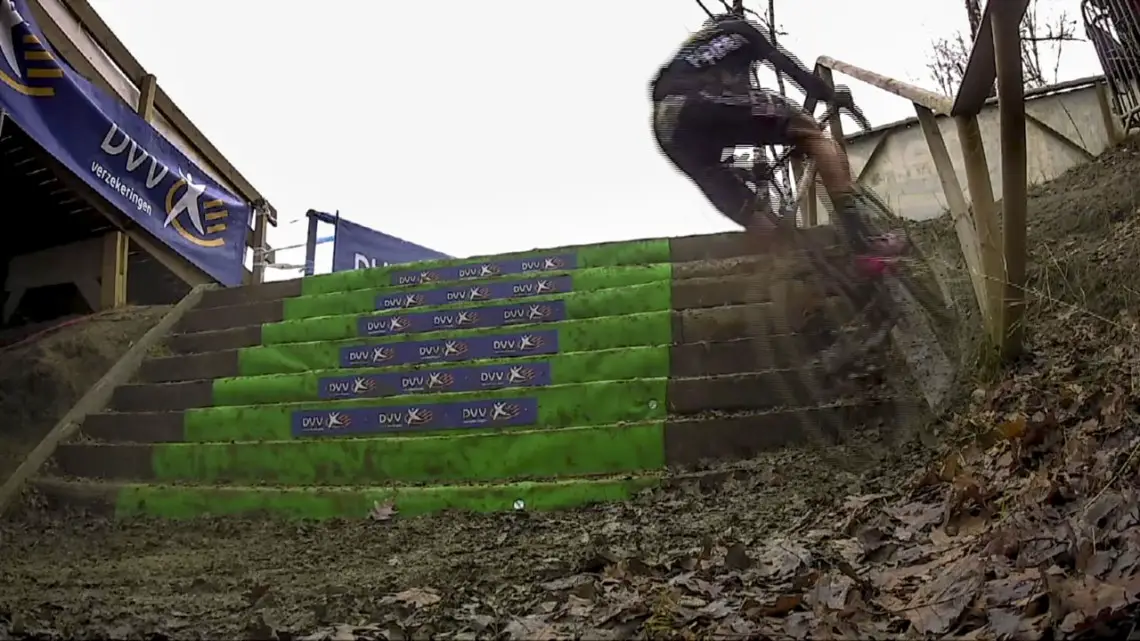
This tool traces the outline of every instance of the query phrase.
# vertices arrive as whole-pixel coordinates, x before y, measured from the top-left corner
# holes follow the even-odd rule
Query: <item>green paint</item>
[[[641,285],[592,291],[528,297],[526,304],[557,300],[565,301],[566,319],[571,320],[667,310],[671,309],[671,281],[665,280]],[[406,314],[405,310],[392,310],[360,315],[328,316],[266,324],[262,326],[261,339],[263,345],[317,341],[332,341],[361,336],[358,324],[360,318]],[[467,304],[454,309],[472,309],[516,303],[512,301],[494,300]],[[421,314],[441,310],[442,305],[415,309],[412,313]],[[415,334],[429,339],[434,332],[419,332]]]
[[[621,242],[596,245],[565,247],[483,257],[418,262],[370,269],[345,271],[308,277],[303,280],[302,295],[312,295],[360,289],[372,289],[391,286],[391,274],[397,272],[446,266],[568,253],[577,253],[578,269],[627,265],[641,265],[655,263],[666,263],[670,261],[670,239],[657,239]]]
[[[591,351],[636,346],[672,344],[672,312],[661,311],[621,316],[606,316],[581,320],[512,327],[441,332],[431,333],[430,339],[453,338],[509,334],[513,336],[526,331],[558,330],[561,353]],[[340,367],[340,350],[346,348],[409,341],[425,340],[424,335],[403,335],[368,339],[360,338],[338,341],[323,341],[252,347],[239,349],[239,373],[243,376],[284,373],[295,373]]]
[[[454,287],[455,283],[434,283],[410,287],[385,287],[337,292],[284,299],[284,320],[296,320],[304,318],[366,313],[376,311],[376,299],[380,296],[397,292],[407,293]],[[546,278],[569,274],[572,278],[572,292],[583,292],[609,288],[630,286],[671,279],[672,263],[658,264],[597,268],[558,272],[544,272],[540,275],[530,274],[469,281],[463,283],[473,285],[503,282],[509,283],[533,281],[537,277]],[[499,304],[506,304],[509,299],[499,299]]]
[[[399,515],[403,517],[450,509],[480,512],[510,511],[516,500],[523,500],[527,510],[540,511],[564,509],[596,503],[628,500],[641,491],[661,484],[658,475],[630,478],[582,479],[548,482],[526,482],[498,485],[374,488],[273,488],[124,485],[118,491],[115,502],[116,517],[148,516],[183,519],[205,516],[253,516],[262,515],[299,519],[364,518],[377,502],[393,501]]]
[[[477,435],[463,434],[414,438],[322,439],[252,443],[184,443],[155,445],[152,462],[156,480],[165,482],[228,483],[260,483],[290,485],[342,485],[393,482],[445,482],[490,481],[612,474],[664,468],[663,423],[633,425],[523,431]]]
[[[534,362],[550,362],[553,385],[639,378],[656,378],[669,376],[670,349],[666,346],[624,348],[509,359],[498,359],[383,368],[328,369],[294,374],[282,374],[215,379],[213,383],[213,406],[251,405],[319,400],[319,382],[324,377],[363,376],[379,373],[422,370],[443,371],[462,368],[509,363],[523,365]]]
[[[611,423],[658,420],[666,417],[667,378],[655,378],[552,386],[525,390],[509,389],[475,392],[267,405],[205,408],[187,410],[184,415],[184,440],[195,442],[292,440],[291,417],[293,412],[303,410],[329,411],[336,409],[368,408],[497,398],[530,397],[538,399],[539,407],[537,426],[546,429],[575,426],[601,425]],[[496,433],[503,429],[464,430],[468,433]],[[518,431],[535,428],[527,425],[509,431]]]

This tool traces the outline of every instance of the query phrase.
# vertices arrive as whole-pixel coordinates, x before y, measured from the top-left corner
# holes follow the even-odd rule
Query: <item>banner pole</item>
[[[310,209],[305,213],[308,218],[308,230],[306,244],[306,252],[304,272],[304,276],[313,276],[315,272],[315,258],[319,220],[314,210]]]

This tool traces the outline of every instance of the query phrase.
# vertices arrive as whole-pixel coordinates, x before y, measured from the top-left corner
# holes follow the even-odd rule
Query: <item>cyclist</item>
[[[815,160],[821,181],[834,206],[838,223],[850,247],[858,255],[874,256],[897,253],[902,245],[892,236],[871,238],[862,222],[853,195],[854,187],[846,160],[839,146],[822,132],[810,114],[781,95],[752,85],[752,63],[767,62],[791,78],[807,95],[837,107],[852,108],[851,95],[844,89],[834,90],[820,78],[805,68],[795,57],[776,48],[756,25],[736,11],[710,17],[699,31],[687,39],[651,83],[654,134],[663,153],[696,184],[722,214],[753,232],[772,228],[770,223],[757,210],[757,204],[767,197],[768,185],[757,185],[754,192],[738,175],[737,170],[721,161],[725,148],[739,146],[793,145]]]

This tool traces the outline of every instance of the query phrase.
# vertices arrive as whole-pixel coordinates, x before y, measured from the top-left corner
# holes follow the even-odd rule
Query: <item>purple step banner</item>
[[[291,419],[293,437],[334,437],[386,433],[417,432],[444,430],[497,428],[532,425],[537,422],[539,406],[537,398],[508,398],[504,399],[487,399],[442,403],[413,404],[336,410],[302,410],[293,412]]]
[[[444,281],[483,279],[509,275],[526,274],[537,272],[564,271],[577,269],[578,257],[576,253],[561,253],[520,258],[478,262],[416,270],[417,269],[396,271],[391,274],[391,284],[399,286],[416,285]]]
[[[340,348],[340,368],[396,366],[438,362],[453,362],[556,354],[560,352],[558,330],[545,330],[532,332],[510,333],[463,338],[445,338],[428,340],[395,342],[376,345],[364,345]]]
[[[0,111],[10,126],[13,122],[66,169],[120,213],[224,286],[241,286],[245,275],[244,261],[252,208],[250,204],[221,184],[136,112],[135,108],[78,74],[51,46],[36,22],[27,0],[1,0],[0,5]]]
[[[321,378],[318,382],[318,392],[321,399],[343,399],[385,397],[407,394],[463,392],[520,387],[538,387],[551,385],[552,376],[551,363],[541,362],[517,364],[501,364],[465,367],[436,368],[353,376],[344,376]]]
[[[407,309],[467,302],[476,302],[573,292],[573,280],[570,275],[549,278],[521,280],[439,288],[416,292],[394,293],[384,294],[377,297],[375,309],[383,311],[397,309]]]
[[[566,306],[564,300],[552,300],[538,303],[522,303],[474,308],[430,311],[405,314],[395,314],[359,317],[357,321],[358,336],[376,337],[450,330],[485,329],[521,324],[530,324],[561,321],[566,319]]]

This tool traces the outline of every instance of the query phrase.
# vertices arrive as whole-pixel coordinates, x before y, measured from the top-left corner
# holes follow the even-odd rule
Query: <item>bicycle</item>
[[[914,266],[926,264],[926,259],[906,235],[907,252],[897,257],[876,259],[870,264],[861,264],[847,255],[836,261],[828,260],[827,251],[796,225],[796,215],[815,175],[813,161],[806,162],[795,194],[776,175],[776,168],[785,167],[797,150],[790,146],[772,160],[753,149],[753,159],[765,158],[737,174],[758,194],[757,208],[769,221],[773,233],[789,241],[823,281],[824,294],[836,291],[853,313],[848,321],[817,317],[800,328],[779,327],[785,337],[815,330],[820,336],[782,342],[807,347],[808,353],[792,357],[808,366],[794,369],[786,377],[785,401],[789,406],[826,406],[831,399],[832,384],[855,370],[868,356],[884,348],[889,337],[902,354],[931,411],[938,414],[954,382],[956,371],[937,328],[950,326],[954,322],[939,288],[930,288],[916,277]],[[898,231],[906,227],[873,192],[856,184],[856,196],[865,215],[863,222],[871,232],[881,232],[884,225]],[[824,422],[826,440],[837,441],[842,431],[834,422]],[[868,130],[871,124],[857,107],[847,110],[861,127]],[[816,122],[823,129],[835,110],[830,106]],[[768,196],[760,196],[758,188],[769,188]],[[770,340],[764,349],[775,349]],[[772,190],[777,195],[775,204],[771,199]]]

